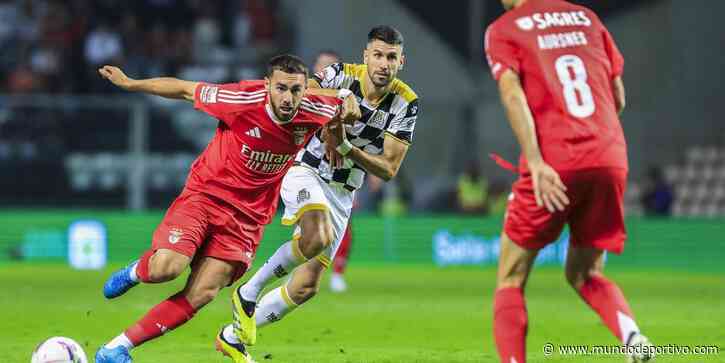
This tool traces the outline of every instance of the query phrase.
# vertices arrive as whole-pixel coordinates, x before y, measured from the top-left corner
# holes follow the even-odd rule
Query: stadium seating
[[[673,215],[680,217],[704,217],[709,218],[725,216],[725,148],[710,146],[695,146],[686,151],[684,160],[681,164],[671,165],[665,168],[665,178],[675,189],[675,198],[673,208]]]

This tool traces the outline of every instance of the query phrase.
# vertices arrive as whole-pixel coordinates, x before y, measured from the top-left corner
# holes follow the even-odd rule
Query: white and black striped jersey
[[[347,138],[353,145],[370,154],[378,155],[382,153],[385,135],[390,135],[408,144],[412,143],[413,134],[419,109],[419,103],[417,95],[407,84],[397,78],[393,80],[391,90],[375,108],[364,100],[365,91],[362,85],[362,80],[367,74],[367,65],[360,64],[334,63],[312,77],[324,88],[340,89],[345,88],[351,90],[359,101],[362,117],[347,129]],[[296,156],[295,163],[315,169],[321,178],[332,185],[340,185],[349,190],[353,191],[363,186],[366,170],[347,158],[343,168],[332,170],[325,154],[325,149],[319,131]]]

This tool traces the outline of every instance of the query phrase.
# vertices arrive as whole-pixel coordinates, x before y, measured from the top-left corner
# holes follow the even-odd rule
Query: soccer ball
[[[85,353],[80,345],[72,339],[65,337],[52,337],[39,344],[32,354],[31,363],[88,363],[88,361]]]

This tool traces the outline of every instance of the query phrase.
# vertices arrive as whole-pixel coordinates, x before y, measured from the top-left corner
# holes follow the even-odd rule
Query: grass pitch
[[[339,295],[328,292],[326,280],[319,296],[278,323],[261,330],[258,342],[250,351],[259,362],[279,363],[288,362],[378,362],[497,362],[491,331],[492,299],[495,272],[490,268],[437,268],[430,266],[353,265],[348,272],[349,292]],[[61,335],[76,339],[83,345],[91,361],[96,349],[146,312],[149,308],[181,287],[183,278],[168,284],[139,286],[117,300],[107,301],[102,297],[101,285],[112,269],[98,272],[73,271],[61,264],[0,264],[0,362],[29,362],[31,353],[36,344],[50,336]],[[725,362],[725,276],[717,274],[689,273],[674,271],[619,270],[612,268],[608,275],[618,282],[629,299],[641,328],[656,345],[719,345],[722,353],[708,355],[671,355],[658,357],[657,362]],[[593,312],[566,286],[562,271],[554,268],[534,270],[527,292],[530,325],[527,350],[530,362],[624,362],[622,356],[545,356],[541,348],[547,343],[557,345],[616,344],[615,340]],[[228,289],[186,325],[133,351],[134,362],[229,362],[213,349],[213,339],[219,328],[230,319],[230,293]]]

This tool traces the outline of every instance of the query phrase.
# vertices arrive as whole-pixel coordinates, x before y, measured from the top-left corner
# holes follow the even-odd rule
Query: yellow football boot
[[[255,318],[256,302],[244,300],[240,294],[239,289],[236,289],[233,294],[232,303],[233,301],[233,317],[234,323],[233,325],[234,331],[237,336],[244,345],[251,346],[256,343],[256,322]]]
[[[216,350],[220,352],[224,355],[231,358],[235,363],[257,363],[252,358],[250,354],[246,351],[246,347],[242,344],[237,344],[229,342],[223,337],[223,328],[216,337],[215,344]]]

